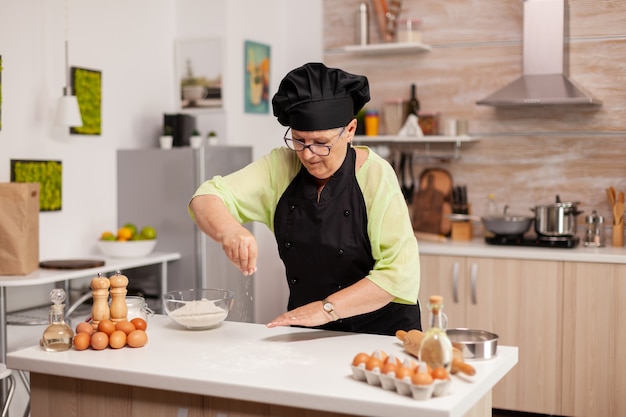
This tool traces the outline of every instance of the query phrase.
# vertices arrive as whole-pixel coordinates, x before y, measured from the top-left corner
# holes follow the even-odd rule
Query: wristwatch
[[[337,314],[335,312],[334,307],[332,303],[326,299],[322,300],[323,305],[323,309],[332,317],[334,321],[337,321],[339,318]]]

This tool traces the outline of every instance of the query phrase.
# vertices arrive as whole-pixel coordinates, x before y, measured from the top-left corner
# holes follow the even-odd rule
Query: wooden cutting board
[[[47,269],[59,269],[63,270],[74,269],[85,269],[99,267],[105,265],[105,261],[101,260],[91,259],[71,259],[67,260],[49,260],[40,262],[39,267]]]
[[[451,176],[448,171],[440,168],[427,168],[421,173],[419,181],[419,189],[415,194],[412,206],[412,219],[414,231],[447,235],[451,229],[451,224],[448,216],[452,211],[451,201],[450,203],[453,182]]]

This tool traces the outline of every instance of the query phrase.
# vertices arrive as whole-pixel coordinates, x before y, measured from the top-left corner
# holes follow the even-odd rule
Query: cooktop
[[[486,237],[485,240],[487,244],[495,245],[514,246],[544,247],[553,248],[574,248],[578,245],[580,240],[579,237],[572,237],[568,236],[564,237],[557,237],[518,235],[508,236],[494,235],[496,236]]]

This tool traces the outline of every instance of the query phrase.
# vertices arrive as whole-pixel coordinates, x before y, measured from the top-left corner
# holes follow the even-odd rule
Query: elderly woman
[[[230,261],[246,275],[256,272],[257,246],[255,238],[242,224],[254,221],[264,223],[274,232],[290,291],[288,311],[268,323],[268,327],[291,325],[323,328],[333,330],[393,335],[396,330],[421,329],[420,311],[417,299],[420,281],[418,249],[405,202],[395,172],[387,162],[367,147],[352,146],[357,124],[355,116],[369,99],[368,78],[316,63],[310,63],[287,73],[272,101],[274,115],[282,125],[288,127],[284,137],[285,147],[281,147],[237,172],[223,177],[217,176],[201,185],[194,195],[189,206],[192,216],[201,230],[221,245]]]

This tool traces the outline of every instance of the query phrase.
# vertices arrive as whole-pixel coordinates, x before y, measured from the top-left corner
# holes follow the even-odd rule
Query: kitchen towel
[[[39,235],[40,183],[0,183],[0,275],[25,275],[37,269],[39,262]]]

